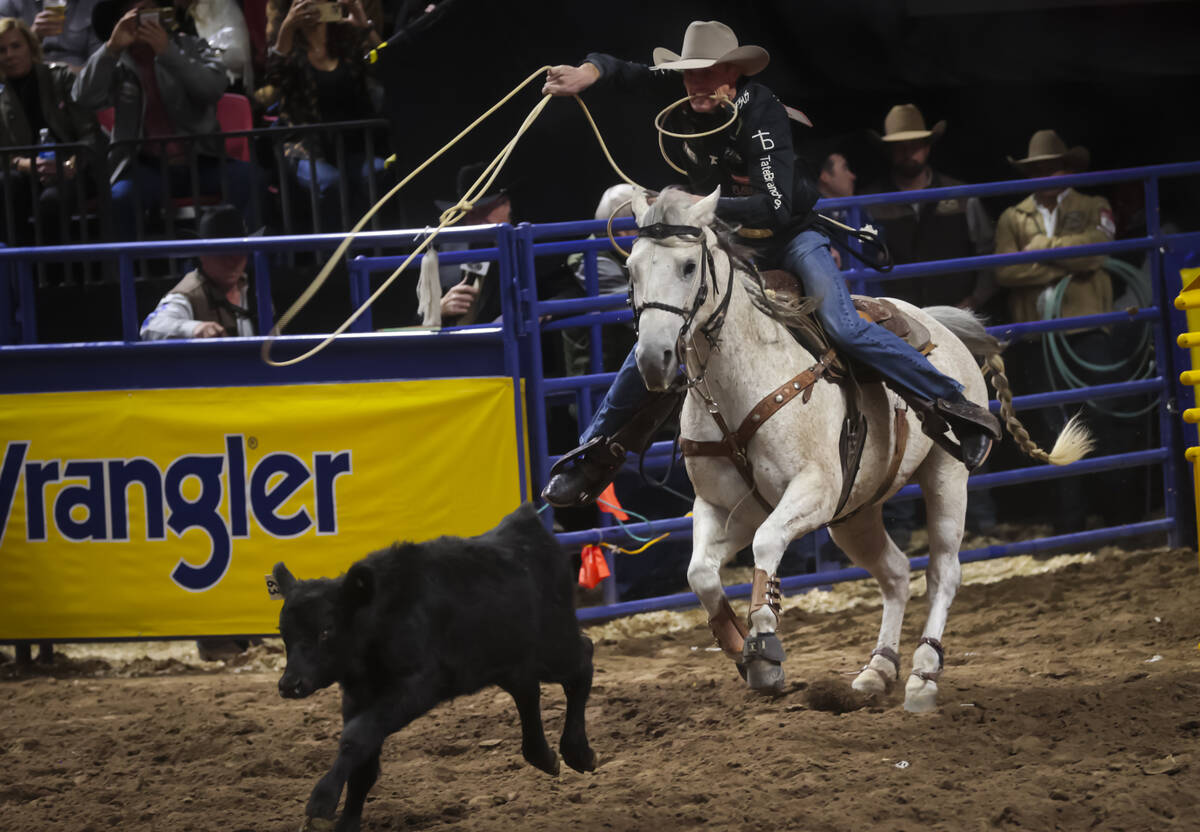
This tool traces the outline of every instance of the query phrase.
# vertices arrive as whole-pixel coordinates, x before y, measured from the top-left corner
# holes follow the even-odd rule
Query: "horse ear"
[[[719,185],[712,193],[692,205],[688,210],[686,224],[701,227],[706,227],[712,224],[715,217],[715,211],[720,194]]]
[[[650,206],[646,192],[639,188],[634,188],[632,197],[631,206],[635,217],[639,226],[642,225],[642,218],[648,210]]]

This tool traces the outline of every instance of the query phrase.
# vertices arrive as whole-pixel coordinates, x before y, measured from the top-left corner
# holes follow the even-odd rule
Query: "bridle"
[[[677,351],[681,347],[701,308],[707,299],[710,282],[715,296],[721,297],[721,290],[717,283],[714,258],[703,229],[695,226],[656,223],[637,228],[640,238],[659,240],[675,237],[685,240],[694,240],[702,249],[699,286],[690,308],[687,309],[655,301],[650,301],[639,304],[636,299],[632,280],[629,291],[629,302],[633,310],[635,329],[637,333],[641,314],[647,309],[658,309],[680,316],[683,320],[676,341]],[[734,276],[734,264],[730,262],[729,274],[724,295],[713,314],[699,327],[698,332],[703,335],[711,347],[716,347],[720,331],[723,325],[730,300]],[[696,380],[688,379],[693,385]]]

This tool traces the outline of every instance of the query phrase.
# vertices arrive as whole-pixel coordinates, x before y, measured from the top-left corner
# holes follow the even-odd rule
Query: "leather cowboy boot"
[[[967,469],[973,471],[985,462],[993,443],[1002,437],[1001,425],[997,417],[986,408],[962,398],[953,402],[939,398],[935,403],[935,407],[940,415],[946,418],[959,441],[962,460]]]
[[[676,391],[649,393],[646,401],[612,437],[596,436],[558,460],[550,471],[551,477],[540,495],[550,504],[559,507],[583,506],[593,502],[613,480],[624,462],[628,451],[641,453],[648,447],[655,433],[681,406],[685,393]]]
[[[961,460],[968,470],[975,470],[986,460],[994,441],[1002,437],[1000,422],[990,411],[964,398],[954,400],[938,399],[934,402],[914,396],[905,398],[922,419],[922,430],[944,449]],[[957,444],[946,435],[946,429],[952,430],[957,440]]]

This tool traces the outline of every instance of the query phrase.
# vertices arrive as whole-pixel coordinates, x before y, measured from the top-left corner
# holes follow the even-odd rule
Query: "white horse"
[[[881,384],[864,384],[861,410],[869,422],[862,463],[841,514],[835,517],[844,475],[838,444],[848,405],[840,386],[820,379],[823,368],[780,322],[756,308],[751,296],[758,286],[712,227],[719,190],[697,202],[684,192],[667,190],[651,206],[639,191],[632,204],[642,232],[627,261],[639,331],[636,354],[639,371],[650,390],[665,390],[677,379],[682,354],[690,388],[680,417],[686,467],[695,490],[692,555],[687,579],[708,613],[715,637],[754,690],[777,691],[783,686],[783,649],[776,635],[780,614],[777,568],[788,543],[826,524],[836,544],[879,582],[884,602],[876,650],[852,684],[859,692],[882,693],[900,678],[899,639],[909,588],[910,561],[886,534],[880,504],[911,480],[921,484],[927,511],[930,554],[927,575],[930,610],[906,686],[905,709],[918,712],[934,709],[943,657],[941,639],[961,576],[958,553],[964,531],[968,470],[929,438],[895,392]],[[998,344],[971,313],[944,307],[922,310],[897,299],[893,304],[928,328],[936,347],[928,357],[941,372],[960,381],[969,400],[987,406],[985,378],[964,339],[986,360],[1001,398],[1008,427],[1027,453],[1044,462],[1067,464],[1083,456],[1092,446],[1087,431],[1072,420],[1049,455],[1037,448],[1014,416]],[[718,569],[751,541],[756,569],[747,625],[733,614],[723,590]],[[730,443],[738,425],[752,424],[743,455],[688,455],[702,443]]]

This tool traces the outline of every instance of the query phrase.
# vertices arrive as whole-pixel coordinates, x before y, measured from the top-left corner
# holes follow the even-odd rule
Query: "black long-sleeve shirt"
[[[811,223],[819,191],[796,165],[791,130],[785,108],[765,85],[743,78],[737,92],[738,119],[727,129],[709,136],[682,140],[668,139],[666,145],[674,163],[686,170],[692,192],[706,195],[720,185],[722,194],[717,206],[717,215],[727,222],[775,232],[769,240],[746,240],[763,253],[776,251],[782,244]],[[673,73],[653,72],[648,66],[621,60],[603,53],[591,53],[585,60],[600,69],[599,83],[610,84],[619,89],[637,88],[661,78],[669,82]],[[705,132],[729,119],[724,107],[710,114],[698,114],[686,106],[674,109],[665,126],[673,132],[686,133]]]

